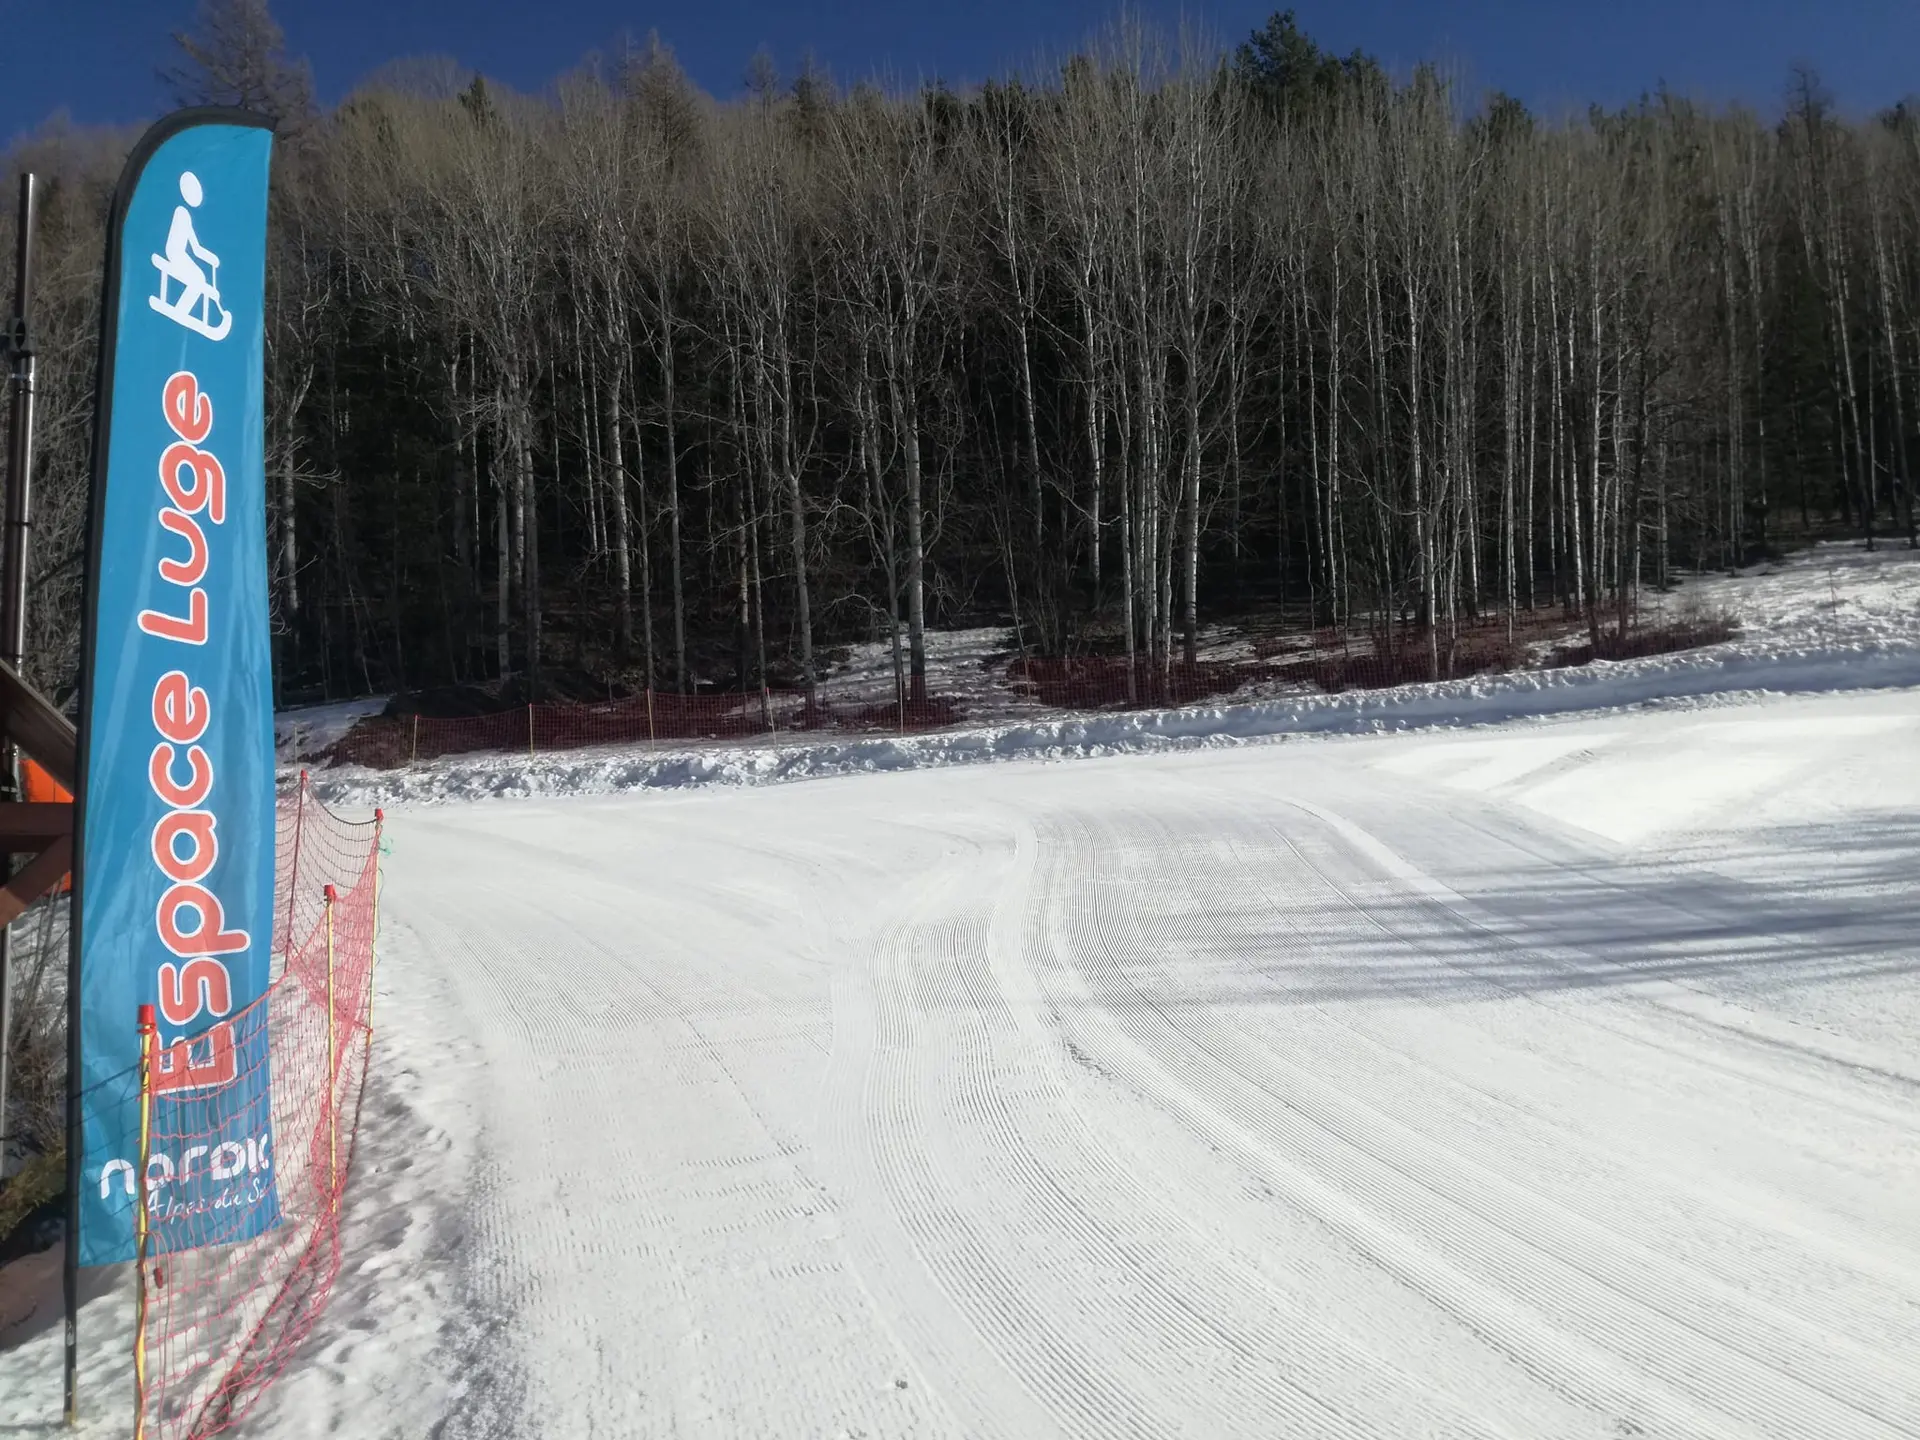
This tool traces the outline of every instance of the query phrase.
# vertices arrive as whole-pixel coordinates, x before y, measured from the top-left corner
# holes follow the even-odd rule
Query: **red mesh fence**
[[[1403,628],[1390,633],[1318,631],[1303,634],[1245,637],[1233,647],[1232,658],[1158,662],[1149,655],[1006,659],[980,672],[942,678],[953,691],[897,703],[886,685],[877,699],[873,681],[823,682],[812,697],[789,690],[688,695],[659,692],[588,704],[529,704],[491,714],[444,718],[425,715],[384,716],[362,721],[329,752],[333,762],[391,769],[448,755],[477,752],[535,753],[608,745],[751,739],[795,732],[910,733],[1045,714],[1159,708],[1294,693],[1341,693],[1517,670],[1583,664],[1597,657],[1593,645],[1566,621],[1533,617],[1510,632],[1503,620],[1463,628],[1450,636]],[[1722,622],[1603,632],[1597,658],[1618,660],[1725,641],[1732,631]]]
[[[1425,635],[1402,634],[1388,643],[1370,636],[1344,637],[1333,631],[1292,639],[1254,639],[1246,643],[1249,658],[1156,661],[1149,655],[1015,660],[1007,668],[1012,688],[1049,707],[1072,710],[1120,710],[1192,705],[1233,696],[1296,692],[1339,693],[1350,690],[1369,690],[1527,668],[1532,662],[1524,642],[1509,641],[1503,629],[1464,633],[1429,650]]]
[[[966,720],[965,706],[953,697],[935,696],[900,704],[863,695],[844,699],[816,698],[811,705],[800,691],[771,690],[763,692],[686,695],[662,692],[591,704],[532,704],[492,714],[446,718],[418,715],[363,720],[333,748],[329,757],[336,762],[391,768],[448,755],[478,752],[533,753],[630,743],[743,740],[792,732],[906,733],[947,727]]]
[[[147,1104],[148,1225],[157,1233],[165,1226],[165,1245],[146,1242],[139,1270],[140,1333],[136,1349],[137,1436],[187,1440],[219,1433],[242,1420],[288,1361],[323,1309],[341,1267],[340,1203],[351,1163],[370,1042],[380,822],[356,823],[331,814],[312,797],[303,774],[299,788],[279,803],[274,980],[264,996],[235,1019],[237,1054],[264,1054],[270,1068],[271,1140],[243,1145],[167,1128],[174,1106]],[[186,1215],[168,1203],[169,1172],[179,1163],[208,1165],[212,1176],[249,1187],[274,1186],[279,1224],[249,1239],[238,1231],[240,1210],[206,1206]],[[249,1045],[263,1027],[267,1043]]]

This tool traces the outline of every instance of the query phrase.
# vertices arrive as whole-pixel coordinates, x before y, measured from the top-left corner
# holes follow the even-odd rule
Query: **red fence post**
[[[384,808],[376,808],[371,882],[373,886],[370,947],[368,964],[365,1024],[370,1038],[372,1033],[371,1019],[374,999],[373,977],[377,961],[377,946],[379,931],[379,909],[382,869],[380,861],[384,824]]]

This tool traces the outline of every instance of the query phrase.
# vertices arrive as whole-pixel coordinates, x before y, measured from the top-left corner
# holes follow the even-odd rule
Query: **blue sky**
[[[592,50],[656,27],[701,84],[720,95],[734,93],[751,53],[764,44],[787,72],[809,48],[842,80],[882,70],[902,79],[937,76],[962,84],[1059,55],[1119,12],[1112,0],[983,0],[901,4],[869,0],[702,0],[671,6],[592,0],[280,0],[275,7],[295,51],[311,57],[323,99],[334,99],[382,61],[407,55],[447,54],[520,88],[537,88]],[[1775,107],[1791,63],[1810,60],[1847,111],[1866,113],[1920,89],[1920,0],[1611,0],[1606,5],[1559,0],[1299,0],[1294,6],[1309,34],[1339,52],[1362,46],[1398,68],[1427,57],[1450,61],[1479,88],[1500,87],[1542,109],[1625,102],[1659,82],[1707,98]],[[77,121],[126,123],[149,118],[166,107],[154,70],[171,56],[170,32],[191,23],[194,0],[0,0],[0,142],[64,107]],[[1277,7],[1269,1],[1145,0],[1134,8],[1169,27],[1188,16],[1223,41],[1237,42]]]

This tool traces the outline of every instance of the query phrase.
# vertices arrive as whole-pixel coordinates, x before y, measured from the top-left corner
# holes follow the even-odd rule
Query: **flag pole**
[[[7,347],[11,354],[10,437],[3,552],[0,556],[0,656],[20,673],[24,647],[26,576],[26,540],[29,514],[33,431],[35,358],[30,321],[38,192],[35,174],[21,175],[13,308]],[[11,993],[11,927],[0,925],[0,1179],[6,1176],[13,1137],[8,1122],[9,1077],[8,1068],[12,1024]],[[9,799],[18,795],[18,760],[13,744],[0,744],[0,787]],[[11,877],[12,856],[0,851],[0,883]]]

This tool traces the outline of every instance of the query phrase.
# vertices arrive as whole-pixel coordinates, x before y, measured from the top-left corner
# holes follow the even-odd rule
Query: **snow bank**
[[[1292,735],[1369,733],[1417,728],[1476,725],[1656,703],[1701,703],[1764,695],[1920,686],[1920,645],[1886,645],[1794,651],[1734,645],[1684,655],[1348,694],[1037,721],[915,736],[659,750],[582,750],[537,757],[494,755],[456,757],[395,773],[348,769],[315,776],[315,791],[330,805],[378,806],[510,796],[607,793],[714,785],[758,785],[829,776],[1027,759],[1050,759],[1199,747]]]
[[[819,777],[1026,759],[1053,759],[1234,744],[1286,736],[1474,726],[1631,706],[1717,704],[1751,696],[1920,686],[1920,555],[1889,547],[1870,552],[1850,543],[1824,545],[1734,576],[1699,577],[1641,607],[1649,624],[1714,612],[1730,614],[1742,628],[1738,640],[1670,656],[1334,695],[1304,694],[1211,703],[1171,710],[1070,716],[993,705],[989,667],[997,631],[954,632],[931,643],[941,693],[967,693],[970,710],[988,720],[959,730],[900,737],[766,739],[735,746],[600,747],[538,756],[483,754],[454,756],[392,773],[345,767],[315,776],[315,789],[329,805],[379,806],[506,797],[770,784]],[[846,667],[881,685],[886,658],[877,647],[865,647]],[[326,717],[337,724],[349,707],[337,706]]]

